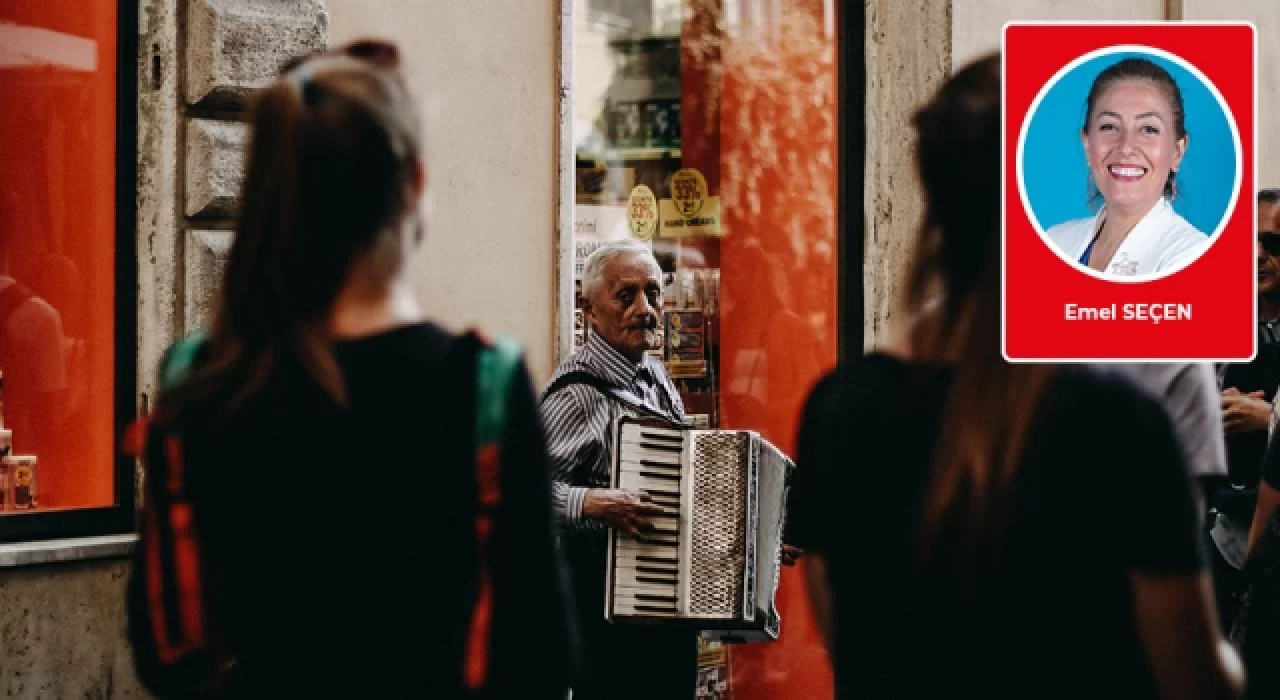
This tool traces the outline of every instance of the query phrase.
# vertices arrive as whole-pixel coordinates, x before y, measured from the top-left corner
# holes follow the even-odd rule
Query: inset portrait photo
[[[1168,51],[1138,45],[1120,45],[1091,51],[1064,65],[1039,91],[1022,123],[1016,158],[1018,187],[1027,216],[1045,242],[1058,256],[1087,275],[1114,282],[1146,282],[1166,277],[1190,265],[1206,251],[1226,225],[1239,195],[1243,168],[1242,147],[1236,119],[1216,86],[1193,64]]]

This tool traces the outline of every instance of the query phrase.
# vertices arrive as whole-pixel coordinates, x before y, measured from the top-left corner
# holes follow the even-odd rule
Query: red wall
[[[804,401],[811,387],[837,361],[837,76],[835,27],[826,23],[822,0],[781,0],[771,3],[745,3],[778,9],[759,26],[745,26],[722,35],[712,17],[723,9],[720,1],[689,0],[693,11],[682,36],[682,164],[702,170],[712,194],[721,195],[723,238],[697,241],[700,248],[715,248],[721,269],[721,427],[754,429],[789,454],[795,455],[795,435]],[[778,598],[784,625],[778,642],[730,648],[731,693],[734,700],[777,698],[812,699],[833,696],[833,683],[827,656],[810,614],[801,566],[784,570]]]

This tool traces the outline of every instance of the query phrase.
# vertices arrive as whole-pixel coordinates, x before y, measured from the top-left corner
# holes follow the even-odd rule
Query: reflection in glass
[[[645,184],[660,201],[660,233],[650,243],[664,271],[665,323],[662,346],[654,350],[676,382],[690,418],[701,427],[753,429],[793,456],[800,411],[811,386],[836,362],[837,283],[836,166],[837,89],[834,2],[825,0],[576,0],[574,10],[574,140],[576,156],[575,255],[578,265],[601,243],[629,236],[626,203],[633,188]],[[763,644],[701,647],[698,698],[830,698],[833,689],[826,655],[809,615],[801,568],[785,569],[778,598],[784,625],[779,641]],[[583,337],[575,325],[575,347]]]
[[[116,4],[53,0],[35,3],[4,0],[0,2],[0,161],[9,173],[0,180],[0,395],[4,433],[13,449],[3,468],[4,511],[113,505],[115,236]]]

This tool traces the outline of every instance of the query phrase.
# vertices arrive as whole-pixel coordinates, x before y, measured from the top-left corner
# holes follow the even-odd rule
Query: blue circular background
[[[1080,135],[1085,116],[1085,102],[1094,79],[1105,67],[1131,56],[1145,57],[1163,67],[1174,78],[1183,96],[1188,145],[1177,179],[1177,195],[1172,207],[1201,232],[1211,237],[1225,218],[1234,187],[1237,165],[1230,121],[1207,86],[1181,66],[1158,55],[1137,51],[1122,51],[1098,56],[1071,69],[1050,88],[1032,115],[1023,147],[1022,162],[1023,182],[1029,206],[1043,230],[1068,220],[1090,217],[1095,213],[1086,199],[1088,170]]]

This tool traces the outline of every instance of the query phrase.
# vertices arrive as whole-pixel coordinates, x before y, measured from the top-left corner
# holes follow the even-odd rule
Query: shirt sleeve
[[[555,514],[561,526],[569,530],[586,528],[592,525],[583,517],[583,505],[588,488],[576,485],[581,482],[581,473],[595,463],[604,448],[599,439],[588,427],[586,412],[572,390],[565,388],[545,398],[540,407],[541,419],[547,436],[551,478],[551,498]]]
[[[1193,575],[1204,569],[1191,482],[1182,449],[1169,416],[1157,400],[1124,381],[1107,382],[1097,399],[1092,421],[1097,437],[1094,447],[1099,458],[1096,473],[1116,476],[1102,488],[1112,496],[1106,517],[1115,519],[1124,532],[1115,534],[1129,571],[1157,575]],[[1079,408],[1088,411],[1088,405]]]
[[[831,487],[834,448],[832,426],[838,422],[834,376],[829,376],[815,387],[806,401],[797,439],[796,467],[788,499],[785,542],[812,552],[823,552],[828,545],[823,535],[830,532],[829,524],[830,518],[828,501],[824,497]]]
[[[1220,395],[1212,365],[1196,363],[1187,365],[1175,376],[1164,402],[1184,452],[1189,472],[1192,476],[1201,477],[1224,476],[1228,474]]]

